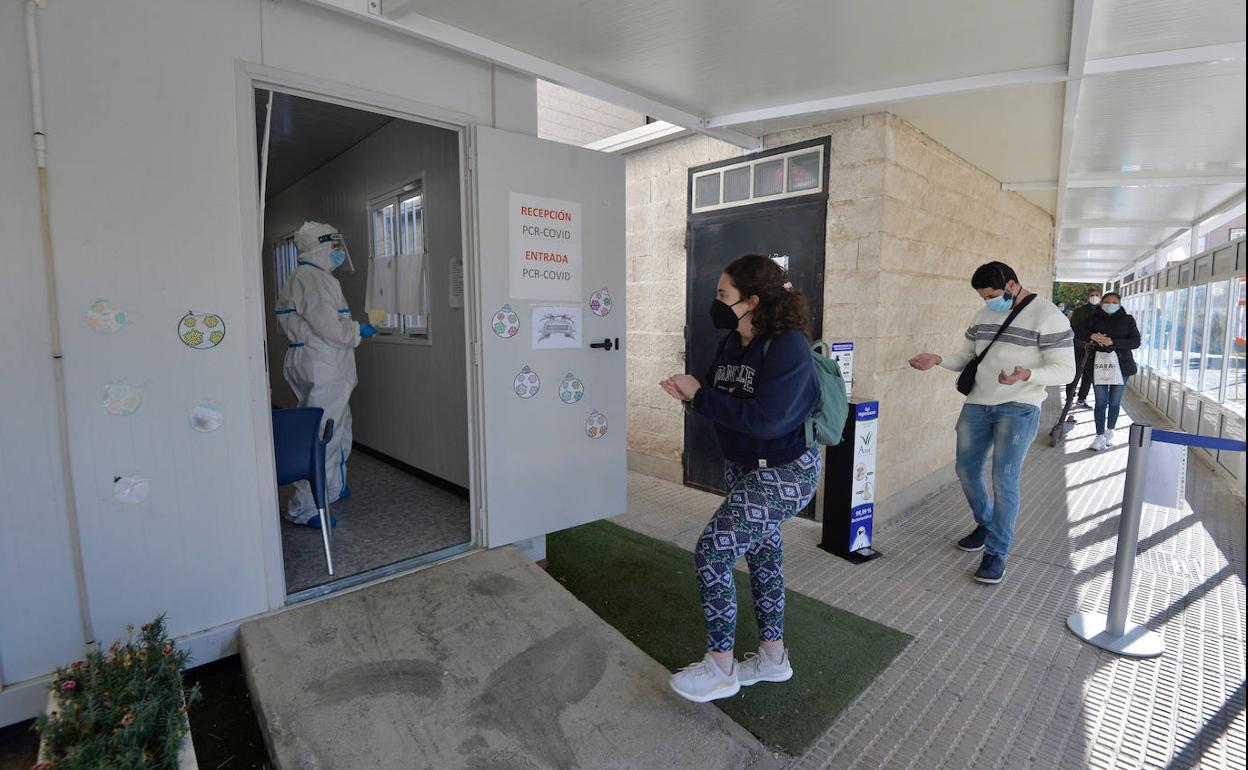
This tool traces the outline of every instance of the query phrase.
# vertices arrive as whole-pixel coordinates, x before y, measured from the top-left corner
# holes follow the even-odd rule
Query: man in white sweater
[[[974,580],[992,584],[1001,583],[1020,505],[1021,468],[1039,426],[1040,407],[1046,396],[1046,386],[1064,385],[1073,379],[1075,369],[1072,331],[1068,319],[1049,301],[1022,288],[1012,267],[996,261],[979,266],[970,282],[986,304],[973,318],[960,350],[943,355],[922,352],[909,360],[910,366],[923,372],[938,365],[959,373],[983,354],[957,424],[956,470],[977,526],[956,545],[965,552],[985,551]],[[984,479],[984,469],[990,453],[993,458],[991,497]],[[1024,306],[998,338],[1002,325],[1017,306]]]

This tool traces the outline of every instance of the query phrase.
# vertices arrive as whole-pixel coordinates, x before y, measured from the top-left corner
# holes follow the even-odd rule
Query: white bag
[[[1093,385],[1124,385],[1123,378],[1118,357],[1115,351],[1098,351],[1095,355],[1093,378]]]

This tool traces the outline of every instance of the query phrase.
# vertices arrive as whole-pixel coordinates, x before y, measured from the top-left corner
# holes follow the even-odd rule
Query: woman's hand
[[[1090,339],[1097,344],[1104,347],[1109,347],[1113,345],[1113,341],[1111,337],[1102,333],[1096,332],[1090,335]]]
[[[660,386],[670,395],[677,400],[686,401],[692,400],[701,386],[695,377],[685,374],[677,374],[661,382]]]

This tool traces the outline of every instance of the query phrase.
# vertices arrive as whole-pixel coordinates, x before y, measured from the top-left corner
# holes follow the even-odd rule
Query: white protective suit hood
[[[294,240],[299,260],[307,262],[325,271],[333,271],[340,268],[349,273],[354,273],[354,267],[343,236],[331,225],[307,220],[295,233]],[[347,255],[342,265],[336,268],[330,264],[330,253],[336,247],[342,249]]]

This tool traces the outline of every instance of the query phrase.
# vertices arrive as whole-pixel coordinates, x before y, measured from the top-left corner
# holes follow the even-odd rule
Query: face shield
[[[329,263],[332,270],[342,270],[348,273],[354,273],[355,271],[345,240],[341,233],[335,232],[322,235],[317,239],[322,248],[329,248]]]

